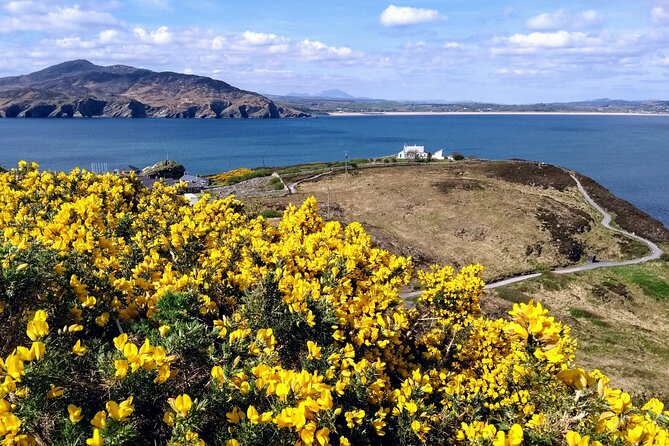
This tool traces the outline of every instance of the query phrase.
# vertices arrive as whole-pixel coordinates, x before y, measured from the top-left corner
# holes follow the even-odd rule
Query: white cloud
[[[657,6],[651,9],[651,19],[654,24],[659,25],[669,24],[669,6]]]
[[[319,41],[306,39],[297,43],[296,48],[301,58],[308,61],[327,60],[341,60],[350,59],[354,54],[353,50],[347,47],[337,47],[329,46]]]
[[[421,8],[394,6],[396,5],[390,5],[381,13],[380,18],[381,24],[388,27],[397,26],[413,25],[433,22],[447,20],[447,17],[440,14],[438,10]]]
[[[96,44],[94,41],[85,41],[78,37],[65,37],[67,38],[57,39],[56,41],[56,45],[62,48],[75,48],[88,49],[95,48]]]
[[[502,68],[495,71],[496,74],[502,76],[519,76],[523,77],[528,76],[535,76],[542,73],[542,71],[535,69],[517,69]]]
[[[119,31],[114,29],[106,29],[108,30],[101,31],[98,36],[100,42],[103,43],[111,43],[117,39],[120,35]]]
[[[570,32],[561,30],[559,31],[550,33],[536,32],[528,34],[515,34],[509,37],[502,39],[501,42],[512,48],[528,49],[541,48],[561,48],[581,46],[596,43],[596,39],[588,37],[585,33],[579,32]]]
[[[9,33],[39,31],[53,33],[61,32],[65,29],[82,29],[114,26],[119,23],[110,13],[98,10],[82,8],[78,5],[60,5],[51,3],[28,0],[6,2],[3,8],[8,14],[0,17],[0,33]]]
[[[597,11],[592,9],[576,12],[572,12],[565,9],[559,9],[555,11],[542,13],[531,18],[526,23],[527,28],[534,30],[548,31],[552,30],[569,29],[580,29],[587,28],[600,23],[603,21],[603,16]]]
[[[244,42],[252,45],[256,45],[261,46],[275,43],[281,39],[276,34],[260,33],[246,30],[242,35]]]
[[[134,34],[142,41],[162,45],[171,42],[173,36],[172,35],[169,30],[167,26],[162,26],[157,29],[149,32],[140,27],[137,27],[133,29]]]

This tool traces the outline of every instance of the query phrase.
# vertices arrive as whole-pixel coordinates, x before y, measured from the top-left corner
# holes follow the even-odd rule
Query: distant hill
[[[327,90],[323,91],[315,96],[327,98],[344,99],[355,99],[357,98],[353,96],[344,91],[337,89],[329,89],[331,90]]]
[[[291,92],[285,95],[267,95],[268,97],[280,99],[306,99],[304,100],[317,99],[348,100],[353,101],[364,100],[368,100],[368,98],[358,97],[352,95],[340,89],[329,89],[313,94],[301,92]],[[383,101],[382,99],[377,101]]]
[[[0,117],[91,117],[95,116],[116,117],[214,118],[265,118],[304,117],[309,115],[293,109],[279,106],[269,99],[259,94],[239,89],[225,82],[207,77],[169,72],[157,72],[123,65],[99,66],[85,60],[75,60],[62,63],[28,75],[0,78]]]

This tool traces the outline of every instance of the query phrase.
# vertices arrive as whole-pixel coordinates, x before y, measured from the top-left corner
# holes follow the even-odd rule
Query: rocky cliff
[[[195,118],[262,118],[307,117],[305,113],[292,109],[279,106],[269,99],[256,93],[242,90],[222,81],[206,77],[169,72],[158,72],[121,65],[109,66],[99,66],[85,60],[77,60],[56,65],[28,75],[0,78],[0,117],[134,117]]]

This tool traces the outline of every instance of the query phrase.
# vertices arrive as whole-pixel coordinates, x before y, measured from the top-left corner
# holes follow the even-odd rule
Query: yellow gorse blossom
[[[100,433],[99,429],[95,428],[92,437],[86,440],[86,444],[90,446],[103,446],[104,444],[104,440]]]
[[[87,352],[87,348],[85,347],[81,344],[81,340],[78,340],[72,348],[72,353],[73,353],[78,356],[82,356]]]
[[[83,417],[82,412],[82,408],[72,404],[69,404],[67,408],[70,421],[74,424],[78,423]]]
[[[193,403],[189,395],[183,394],[175,398],[168,399],[169,404],[176,413],[182,417],[185,417],[190,410]]]
[[[134,408],[132,405],[133,401],[133,397],[131,395],[129,398],[123,401],[119,404],[113,401],[109,401],[106,405],[106,409],[110,417],[117,421],[124,421],[134,412]]]
[[[28,324],[26,332],[28,336],[32,341],[36,341],[42,337],[46,336],[49,331],[49,326],[47,322],[47,316],[46,312],[42,310],[37,310],[33,318]]]

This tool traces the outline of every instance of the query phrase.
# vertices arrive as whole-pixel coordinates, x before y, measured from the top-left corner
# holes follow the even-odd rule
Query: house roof
[[[187,174],[182,176],[179,180],[188,183],[193,184],[204,185],[208,185],[210,181],[206,178],[203,178],[198,176],[190,175]]]
[[[158,178],[140,177],[140,180],[145,187],[151,189],[154,185],[155,183],[160,182],[161,182],[168,186],[173,186],[176,184],[176,180],[168,178],[162,179],[163,178]]]

